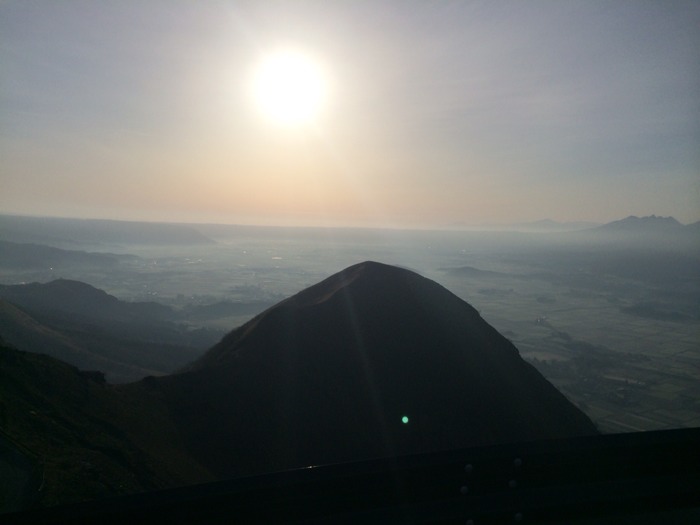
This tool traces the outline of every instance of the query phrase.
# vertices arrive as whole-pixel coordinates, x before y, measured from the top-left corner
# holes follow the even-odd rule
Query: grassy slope
[[[40,499],[43,506],[207,481],[213,478],[207,471],[187,456],[167,411],[155,392],[149,388],[148,382],[120,387],[105,384],[71,366],[46,356],[18,351],[2,344],[0,348],[0,426],[5,435],[31,453],[43,465],[45,482]]]

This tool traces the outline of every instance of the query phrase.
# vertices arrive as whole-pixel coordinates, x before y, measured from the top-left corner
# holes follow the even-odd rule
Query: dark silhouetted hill
[[[18,243],[0,240],[0,268],[27,270],[25,269],[50,268],[59,269],[63,267],[87,266],[105,269],[113,267],[123,261],[131,261],[138,260],[138,256],[101,253],[91,253],[83,251],[67,250],[42,245]]]
[[[23,350],[50,355],[83,369],[98,369],[104,371],[111,382],[135,381],[148,375],[161,375],[176,370],[199,355],[220,337],[217,333],[204,330],[192,331],[174,322],[175,314],[169,307],[151,302],[125,302],[85,283],[70,280],[61,279],[48,283],[34,283],[22,285],[0,285],[0,334],[10,343]]]
[[[165,399],[193,457],[220,476],[235,476],[314,464],[329,463],[470,446],[597,433],[591,421],[518,355],[517,349],[479,316],[475,309],[439,285],[410,271],[369,261],[350,267],[274,306],[230,334],[182,373],[152,380]]]
[[[34,313],[71,316],[79,315],[92,321],[103,321],[131,323],[150,323],[172,319],[175,313],[168,307],[154,302],[128,302],[122,301],[84,282],[66,279],[58,279],[47,283],[33,283],[18,285],[0,285],[0,297]]]

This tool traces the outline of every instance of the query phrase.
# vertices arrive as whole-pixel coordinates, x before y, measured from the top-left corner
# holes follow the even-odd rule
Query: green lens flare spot
[[[403,416],[401,419],[401,420],[403,424],[407,424],[409,422],[409,418],[407,416]]]

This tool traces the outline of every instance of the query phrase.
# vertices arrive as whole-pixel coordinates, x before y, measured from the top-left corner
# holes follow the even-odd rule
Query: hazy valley
[[[631,219],[592,229],[561,233],[315,229],[212,225],[150,225],[146,234],[130,223],[3,217],[0,225],[0,299],[11,302],[3,291],[7,285],[68,279],[85,282],[127,303],[141,302],[142,313],[131,303],[132,317],[151,328],[150,341],[185,346],[192,351],[152,371],[157,374],[183,366],[182,358],[202,352],[226,333],[273,304],[343,268],[363,260],[374,260],[410,268],[440,283],[477,308],[486,320],[514,342],[525,359],[534,363],[554,384],[587,410],[604,432],[700,425],[700,391],[693,385],[700,365],[700,243],[696,225],[684,226],[663,218]],[[29,240],[54,239],[54,247],[1,242],[24,235]],[[161,309],[144,318],[145,302]],[[146,326],[132,339],[148,341]],[[113,313],[99,313],[105,320]]]
[[[271,306],[359,261],[372,260],[410,269],[438,283],[472,305],[483,318],[516,346],[521,356],[588,415],[603,433],[700,426],[700,315],[700,243],[695,229],[658,218],[632,219],[596,229],[560,233],[301,229],[208,225],[166,226],[159,243],[158,225],[150,225],[147,239],[131,224],[45,220],[0,217],[0,337],[16,349],[47,353],[82,369],[105,371],[108,382],[126,382],[149,376],[162,376],[187,366],[228,333]],[[164,436],[171,425],[198,428],[191,418],[202,411],[185,412],[180,421],[163,418],[160,436],[144,447],[139,413],[130,413],[128,407],[149,398],[142,412],[175,413],[178,407],[203,403],[194,387],[182,390],[166,378],[110,388],[99,374],[83,374],[52,366],[49,384],[74,383],[65,393],[88,392],[89,403],[65,413],[65,406],[44,394],[26,394],[54,406],[57,413],[27,415],[4,400],[5,421],[20,421],[29,426],[2,431],[35,432],[41,425],[58,428],[52,444],[35,445],[45,450],[81,450],[81,423],[96,436],[111,435],[103,450],[133,450],[120,460],[96,450],[97,457],[81,467],[57,452],[77,480],[98,471],[123,480],[121,488],[95,484],[92,495],[126,492],[216,478],[208,469],[217,462],[200,450],[197,462],[182,456],[182,444]],[[141,482],[130,479],[138,463],[145,468]],[[202,436],[182,436],[192,447]],[[223,474],[250,472],[231,468]],[[103,232],[85,236],[85,228]],[[24,363],[24,357],[11,357],[11,362]],[[212,439],[227,440],[226,433]],[[163,468],[181,461],[183,466]],[[17,374],[28,372],[18,365]]]

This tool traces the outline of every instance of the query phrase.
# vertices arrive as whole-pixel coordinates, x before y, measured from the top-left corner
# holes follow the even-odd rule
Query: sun
[[[325,101],[327,86],[325,75],[319,65],[303,53],[286,50],[273,53],[264,58],[255,72],[253,86],[253,93],[259,108],[266,116],[276,123],[289,126],[306,124],[314,120],[318,115]]]

